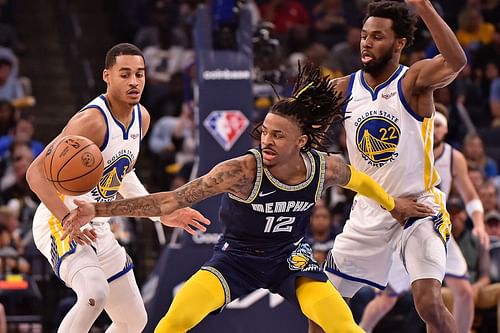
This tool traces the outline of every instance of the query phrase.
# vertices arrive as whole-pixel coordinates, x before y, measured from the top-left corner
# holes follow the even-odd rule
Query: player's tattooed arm
[[[249,197],[253,185],[256,172],[256,167],[255,158],[249,154],[245,156],[225,161],[215,166],[209,173],[190,182],[173,191],[157,193],[141,197],[102,203],[95,203],[95,216],[126,216],[143,217],[158,216],[172,213],[177,209],[190,206],[205,199],[221,193],[228,192],[240,197]]]
[[[349,167],[340,155],[325,155],[326,163],[326,173],[325,182],[328,187],[336,185],[342,186],[346,185],[349,181],[351,176],[351,170]]]

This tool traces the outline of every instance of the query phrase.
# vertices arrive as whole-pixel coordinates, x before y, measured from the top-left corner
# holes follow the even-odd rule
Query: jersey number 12
[[[292,224],[295,220],[295,217],[287,217],[281,216],[276,219],[276,223],[273,229],[273,225],[275,221],[275,217],[273,216],[270,216],[266,217],[267,222],[264,231],[265,233],[272,232],[291,232],[293,228]]]

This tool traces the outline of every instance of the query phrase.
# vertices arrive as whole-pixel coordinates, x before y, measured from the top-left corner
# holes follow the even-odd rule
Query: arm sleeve
[[[364,173],[357,171],[352,165],[348,165],[351,171],[351,176],[347,184],[342,187],[344,187],[367,197],[375,201],[388,211],[393,210],[395,206],[395,202],[393,197],[388,194],[378,183],[369,176]]]

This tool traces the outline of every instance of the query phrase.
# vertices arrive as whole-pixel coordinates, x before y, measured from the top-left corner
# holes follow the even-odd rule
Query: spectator
[[[500,212],[496,210],[491,210],[490,212],[485,215],[485,219],[486,229],[489,235],[491,240],[491,244],[493,245],[499,242],[500,242]]]
[[[316,31],[316,41],[321,43],[329,49],[336,44],[345,41],[347,30],[344,8],[342,0],[323,0],[314,7],[312,12],[314,20],[314,27]]]
[[[9,148],[10,149],[14,142],[24,142],[28,144],[31,148],[35,157],[39,155],[43,150],[45,148],[44,144],[37,140],[33,139],[35,128],[34,130],[33,117],[29,112],[23,111],[19,116],[17,120],[12,134],[0,137],[0,159],[8,157]]]
[[[498,174],[498,168],[496,162],[492,159],[486,155],[483,142],[481,138],[478,134],[474,133],[468,133],[464,139],[463,150],[464,155],[467,161],[469,168],[477,168],[481,170],[484,174],[486,179],[497,176]]]
[[[303,5],[298,0],[272,0],[264,4],[259,7],[263,21],[271,21],[275,26],[275,31],[279,37],[284,37],[292,27],[299,25],[310,26],[310,17]]]
[[[317,203],[311,215],[310,224],[310,231],[307,237],[307,241],[312,247],[314,259],[321,265],[325,261],[327,253],[333,246],[335,235],[341,232],[341,230],[334,230],[332,227],[331,215],[327,207],[324,202]]]
[[[468,167],[468,174],[471,181],[476,191],[479,193],[479,190],[481,187],[485,182],[484,172],[480,169],[472,167]]]
[[[183,44],[187,37],[183,31],[174,26],[174,21],[177,10],[167,1],[160,0],[154,1],[150,16],[150,24],[139,29],[135,37],[134,42],[141,50],[145,50],[148,47],[161,45],[164,38],[168,38],[171,45],[177,45],[188,46]]]
[[[7,275],[10,274],[25,274],[29,273],[30,269],[30,265],[27,260],[20,256],[19,252],[15,248],[13,245],[14,243],[13,237],[11,233],[5,225],[0,224],[0,272]]]
[[[479,187],[478,192],[484,209],[486,215],[487,214],[492,211],[498,210],[498,192],[496,186],[491,182],[486,182]]]
[[[491,82],[490,91],[490,95],[489,100],[490,110],[492,118],[492,127],[500,127],[500,76],[498,76]]]
[[[154,124],[149,141],[149,147],[153,153],[157,155],[161,166],[159,169],[161,173],[157,177],[158,183],[161,184],[162,189],[168,189],[173,176],[181,169],[183,165],[194,160],[194,152],[195,148],[194,135],[193,113],[190,107],[185,104],[179,117],[165,116],[161,118]]]
[[[37,196],[32,192],[27,183],[26,176],[26,172],[34,157],[29,145],[23,142],[16,142],[11,148],[11,167],[9,173],[6,173],[1,180],[1,186],[2,195],[0,199],[0,204],[6,204],[15,209],[20,217],[23,233],[31,231],[31,222],[36,208],[39,202]]]
[[[463,253],[467,263],[468,268],[469,278],[472,284],[474,304],[478,309],[487,309],[497,307],[497,317],[500,318],[500,283],[491,283],[490,276],[490,258],[489,249],[481,247],[479,240],[473,237],[471,231],[466,228],[467,215],[463,203],[459,200],[454,200],[458,198],[452,198],[447,205],[453,225],[452,232]],[[498,332],[500,332],[500,321],[498,321]]]
[[[4,47],[0,47],[0,99],[11,101],[23,97],[24,95],[21,83],[17,78],[18,74],[18,62],[17,58],[13,52],[9,49]]]
[[[340,72],[342,76],[355,72],[362,67],[359,55],[360,41],[361,31],[359,27],[350,26],[348,32],[346,41],[338,44],[333,47],[328,58],[327,65],[329,68],[335,72]]]
[[[475,51],[479,49],[481,43],[484,44],[488,44],[492,42],[495,27],[491,23],[485,22],[481,13],[478,9],[472,8],[466,8],[459,14],[459,28],[456,34],[459,42],[464,48],[470,51]]]
[[[10,134],[14,129],[16,121],[16,110],[10,102],[6,100],[0,100],[0,137]]]

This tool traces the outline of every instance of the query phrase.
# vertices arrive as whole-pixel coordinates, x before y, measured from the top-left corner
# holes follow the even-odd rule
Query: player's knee
[[[395,296],[382,295],[377,297],[377,308],[379,312],[387,313],[388,312],[394,307],[397,302],[398,298],[399,297]]]
[[[145,327],[147,323],[148,318],[147,313],[143,305],[141,303],[141,306],[134,309],[134,314],[132,318],[129,318],[129,320],[127,324],[128,332],[135,332],[139,333],[142,332]]]
[[[443,303],[440,299],[433,299],[421,297],[418,301],[415,298],[416,307],[418,312],[420,316],[424,322],[432,324],[438,326],[445,322],[443,319],[444,317],[444,313],[446,309]]]
[[[80,293],[78,296],[79,301],[87,303],[90,307],[95,309],[104,308],[106,302],[109,295],[109,285],[106,283],[96,283],[91,289],[87,290],[83,293]]]
[[[471,284],[466,281],[461,282],[463,283],[459,283],[455,284],[454,288],[450,289],[452,290],[453,297],[457,300],[464,301],[468,301],[473,299],[473,292]]]

